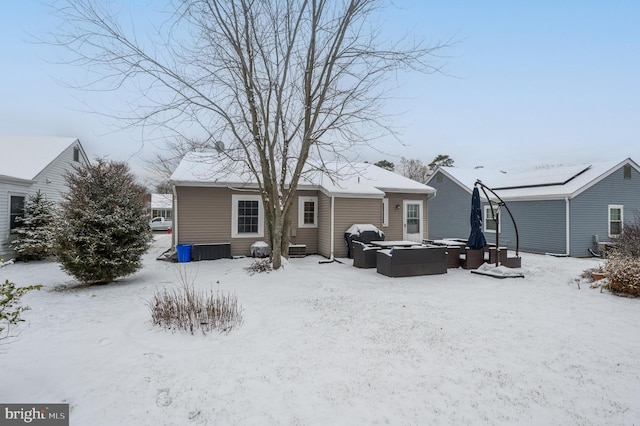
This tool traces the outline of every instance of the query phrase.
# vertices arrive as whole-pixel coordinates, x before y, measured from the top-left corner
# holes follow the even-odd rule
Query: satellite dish
[[[215,141],[214,144],[216,151],[220,153],[220,152],[224,151],[225,147],[224,143],[221,141]]]

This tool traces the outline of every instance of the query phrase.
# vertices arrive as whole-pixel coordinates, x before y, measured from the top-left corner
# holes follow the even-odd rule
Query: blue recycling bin
[[[190,244],[180,244],[176,246],[178,261],[180,263],[189,262],[191,261],[192,245]]]

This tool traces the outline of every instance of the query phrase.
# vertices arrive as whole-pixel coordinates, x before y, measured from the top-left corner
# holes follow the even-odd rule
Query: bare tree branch
[[[266,211],[275,267],[279,267],[280,255],[287,252],[290,217],[295,189],[307,170],[325,169],[325,162],[344,159],[375,137],[394,132],[382,112],[384,101],[397,86],[393,77],[399,72],[414,71],[425,73],[439,72],[429,59],[452,43],[446,42],[428,46],[404,41],[381,42],[377,29],[371,27],[371,18],[388,6],[384,0],[174,0],[167,22],[161,26],[156,40],[140,40],[134,31],[124,26],[112,3],[101,0],[65,0],[57,10],[65,23],[53,43],[74,51],[73,63],[87,68],[89,82],[78,87],[94,90],[134,90],[141,95],[122,118],[129,124],[151,126],[174,136],[171,149],[156,159],[158,172],[168,172],[185,151],[215,149],[214,141],[224,141],[226,148],[221,156],[231,167],[241,167],[252,174],[258,183]]]

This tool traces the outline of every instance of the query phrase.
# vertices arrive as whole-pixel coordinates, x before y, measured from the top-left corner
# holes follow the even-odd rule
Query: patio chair
[[[482,265],[485,261],[484,256],[485,252],[483,248],[478,250],[467,247],[466,246],[465,253],[459,257],[461,257],[461,266],[465,269],[476,269]]]
[[[380,247],[372,246],[366,244],[362,242],[353,240],[352,242],[353,250],[353,266],[360,268],[376,268],[377,251],[380,250]]]

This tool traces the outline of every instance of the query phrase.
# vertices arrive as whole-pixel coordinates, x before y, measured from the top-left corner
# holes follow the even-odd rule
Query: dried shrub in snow
[[[616,254],[625,257],[640,258],[640,213],[635,213],[635,218],[633,222],[625,222],[622,234],[616,237],[615,241],[611,249],[614,255]]]
[[[7,338],[10,327],[24,321],[20,316],[22,312],[29,309],[27,306],[20,305],[20,300],[28,291],[41,289],[43,285],[32,285],[24,287],[18,287],[7,279],[6,278],[5,282],[0,284],[0,340]]]
[[[587,281],[594,281],[593,274],[594,273],[604,273],[604,266],[602,265],[598,265],[600,266],[590,268],[583,271],[581,275],[580,276],[581,278]]]
[[[640,296],[640,258],[636,257],[625,256],[615,253],[606,260],[604,270],[608,281],[606,288],[615,293],[631,296]]]
[[[249,266],[244,269],[251,275],[253,275],[256,273],[260,273],[273,271],[271,259],[265,258],[266,259],[256,260]]]
[[[220,290],[207,292],[196,290],[185,272],[181,271],[182,287],[169,292],[165,289],[160,293],[156,293],[152,300],[148,303],[151,312],[153,324],[162,326],[166,329],[175,329],[184,330],[194,334],[198,329],[205,333],[217,330],[228,334],[232,329],[241,325],[243,321],[242,307],[239,305],[235,294],[221,292]]]

